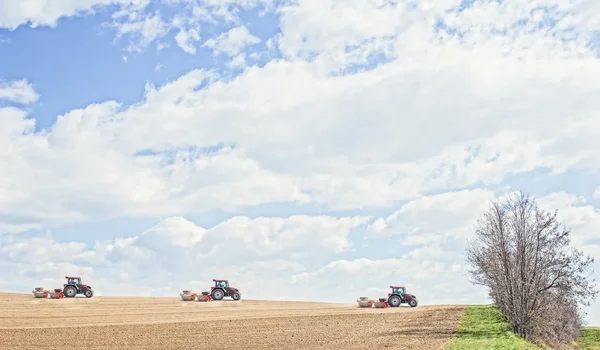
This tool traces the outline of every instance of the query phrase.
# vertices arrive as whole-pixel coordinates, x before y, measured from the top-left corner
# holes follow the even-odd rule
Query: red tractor
[[[92,287],[88,285],[82,284],[80,277],[72,276],[65,276],[68,282],[64,284],[63,293],[65,297],[70,298],[74,297],[78,294],[82,294],[89,298],[93,297],[94,293]]]
[[[408,303],[412,307],[417,307],[418,303],[417,297],[411,294],[407,294],[405,287],[401,286],[390,286],[392,292],[388,294],[388,303],[390,307],[399,307],[403,303]]]
[[[228,280],[223,280],[213,279],[213,282],[215,282],[215,285],[211,287],[211,298],[214,300],[221,300],[225,297],[231,297],[234,301],[238,301],[241,299],[241,295],[238,289],[230,286]]]

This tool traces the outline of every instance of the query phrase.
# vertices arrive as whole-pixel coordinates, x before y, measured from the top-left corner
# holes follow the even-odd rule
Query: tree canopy
[[[470,273],[473,283],[488,287],[490,296],[511,324],[514,332],[531,341],[557,345],[566,344],[577,338],[584,323],[585,314],[580,306],[589,305],[597,295],[594,281],[591,277],[594,259],[586,256],[580,251],[570,246],[570,230],[562,226],[557,219],[557,211],[549,212],[539,208],[531,196],[521,191],[502,200],[494,201],[477,222],[474,239],[470,241],[467,251],[467,260],[471,267]]]

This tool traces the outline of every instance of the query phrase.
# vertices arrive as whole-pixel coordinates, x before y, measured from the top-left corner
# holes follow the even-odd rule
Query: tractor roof
[[[390,288],[406,288],[403,286],[390,286]]]
[[[76,276],[65,276],[66,279],[80,279],[80,277]]]
[[[217,279],[213,279],[214,282],[228,282],[228,280]]]

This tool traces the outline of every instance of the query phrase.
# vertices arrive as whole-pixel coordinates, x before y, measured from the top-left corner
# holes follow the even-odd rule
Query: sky
[[[532,193],[544,209],[558,210],[559,220],[572,230],[572,244],[588,255],[600,257],[600,15],[600,2],[593,0],[483,1],[303,0],[0,0],[0,255],[0,291],[27,292],[38,286],[55,289],[66,275],[79,275],[101,295],[176,296],[183,289],[208,290],[213,278],[229,279],[245,298],[353,302],[360,296],[385,297],[390,285],[402,284],[424,304],[468,304],[489,302],[486,289],[470,284],[464,252],[477,220],[491,202],[519,189]],[[588,324],[600,326],[599,300],[586,309]],[[600,264],[597,260],[593,277],[600,282]]]

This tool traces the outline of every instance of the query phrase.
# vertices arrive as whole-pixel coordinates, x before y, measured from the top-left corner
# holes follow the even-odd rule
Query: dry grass
[[[420,306],[416,308],[361,309],[354,305],[314,303],[243,300],[239,302],[227,301],[203,303],[181,301],[177,298],[133,298],[101,297],[54,300],[48,299],[35,299],[30,295],[0,293],[0,342],[2,349],[63,349],[71,344],[88,349],[195,349],[215,347],[257,349],[444,349],[456,333],[466,306]]]

